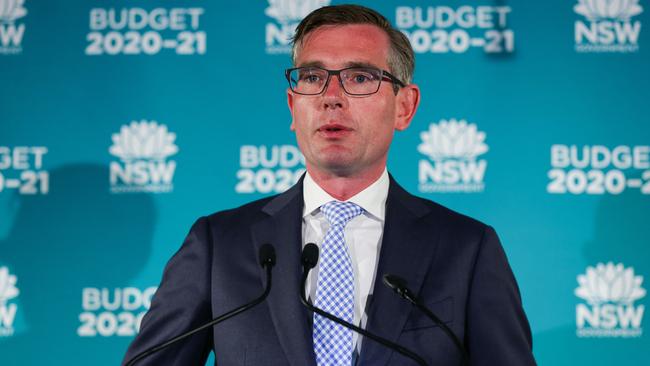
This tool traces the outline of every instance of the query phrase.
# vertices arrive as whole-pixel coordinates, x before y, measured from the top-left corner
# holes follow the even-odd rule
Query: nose
[[[323,106],[326,109],[330,109],[343,108],[346,102],[345,97],[345,93],[341,85],[340,76],[338,75],[331,75],[329,82],[322,94]]]

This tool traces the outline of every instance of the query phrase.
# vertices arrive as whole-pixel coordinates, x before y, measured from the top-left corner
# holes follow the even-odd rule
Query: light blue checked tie
[[[361,214],[364,210],[354,203],[333,201],[320,207],[330,224],[321,247],[321,257],[318,276],[316,299],[316,306],[352,324],[354,315],[354,276],[351,262],[344,240],[344,227],[353,218]],[[314,313],[313,343],[318,366],[350,366],[351,362],[353,349],[352,340],[352,331]]]

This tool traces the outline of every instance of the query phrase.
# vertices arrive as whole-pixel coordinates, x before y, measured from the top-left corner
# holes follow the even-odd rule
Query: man
[[[265,276],[256,259],[260,245],[271,242],[278,252],[273,288],[266,303],[144,360],[143,365],[202,365],[212,349],[218,365],[415,365],[413,361],[370,340],[362,338],[308,312],[299,302],[302,246],[311,241],[320,246],[321,257],[308,282],[308,296],[314,304],[416,352],[430,365],[460,365],[461,355],[447,335],[419,311],[381,284],[382,274],[391,273],[405,278],[424,303],[454,332],[468,350],[471,365],[534,365],[530,331],[521,303],[518,288],[493,228],[405,192],[386,172],[387,155],[394,131],[408,128],[421,98],[418,87],[410,82],[414,67],[412,50],[406,38],[375,11],[358,6],[346,5],[321,8],[307,16],[297,28],[294,40],[294,68],[287,70],[289,107],[293,119],[291,125],[306,162],[307,174],[298,184],[282,194],[198,219],[179,252],[169,262],[159,289],[125,360],[152,346],[249,301],[262,293]]]

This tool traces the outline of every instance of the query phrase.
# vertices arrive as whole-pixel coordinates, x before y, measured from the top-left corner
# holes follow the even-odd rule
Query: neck
[[[345,201],[349,199],[377,181],[380,177],[385,169],[385,164],[378,169],[348,176],[342,176],[334,173],[318,171],[317,169],[311,169],[308,163],[307,170],[314,181],[327,193],[334,198],[340,201]]]

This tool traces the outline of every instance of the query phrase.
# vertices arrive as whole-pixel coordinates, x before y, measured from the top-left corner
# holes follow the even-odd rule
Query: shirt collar
[[[382,175],[372,184],[346,201],[354,203],[361,207],[369,214],[382,221],[385,219],[386,203],[389,185],[389,180],[387,171],[385,168]],[[307,172],[303,182],[303,196],[304,202],[303,217],[311,214],[318,209],[325,203],[336,200],[321,188],[312,178],[308,172]]]

